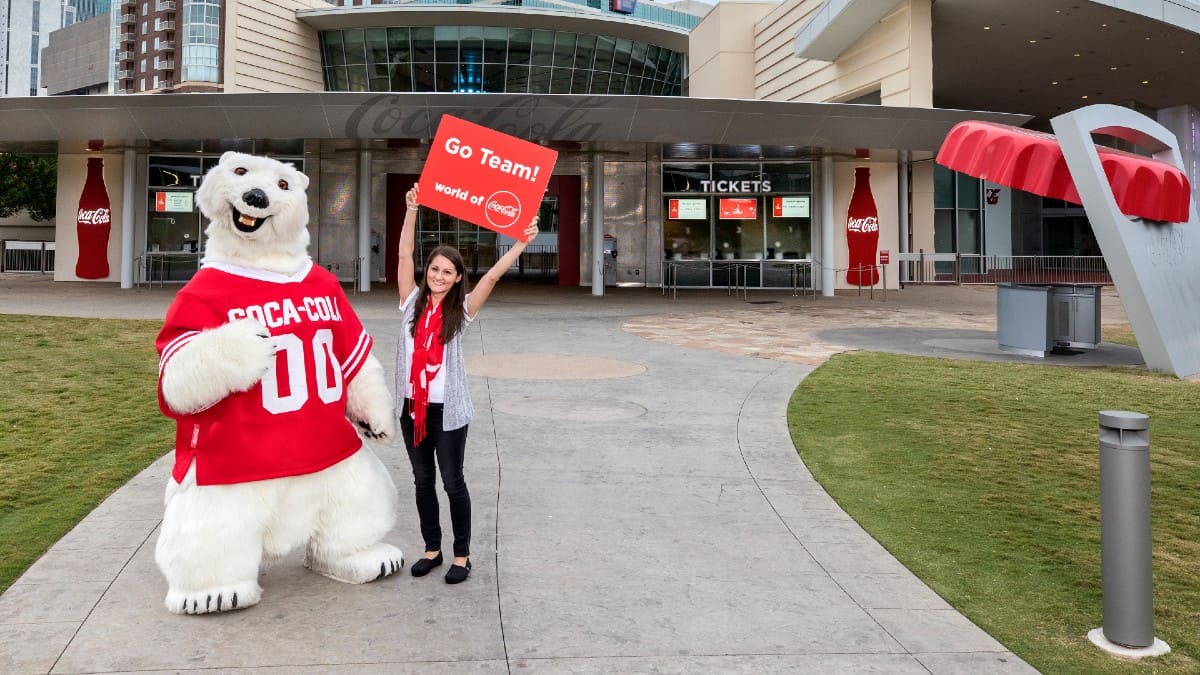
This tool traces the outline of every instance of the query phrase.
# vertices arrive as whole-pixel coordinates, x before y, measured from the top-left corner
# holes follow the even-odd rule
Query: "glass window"
[[[812,192],[812,165],[808,163],[766,163],[764,167],[764,177],[771,182],[771,192]]]
[[[715,163],[713,166],[713,180],[738,181],[756,181],[761,180],[763,175],[759,163],[725,164],[719,164]]]
[[[554,40],[554,35],[553,31],[539,30],[532,31],[531,64],[538,66],[547,66],[552,65],[553,60]]]
[[[609,75],[608,71],[597,71],[592,71],[592,75],[589,86],[589,93],[596,94],[607,94],[609,83]]]
[[[527,66],[510,64],[504,71],[504,91],[511,93],[526,93],[529,89],[529,69]]]
[[[679,143],[675,144],[667,144],[662,146],[662,154],[664,159],[709,159],[711,152],[711,146],[706,144],[686,143]]]
[[[980,206],[980,183],[979,179],[960,173],[956,175],[958,198],[957,206],[960,208],[967,208],[978,209]]]
[[[430,63],[435,61],[435,53],[434,28],[430,27],[411,28],[411,38],[412,60],[415,62]]]
[[[521,29],[513,29],[510,35],[508,53],[508,63],[511,65],[526,65],[530,63],[530,54],[532,34],[531,30]]]
[[[717,158],[740,159],[756,159],[760,157],[761,153],[761,146],[749,144],[739,144],[735,145],[723,144],[712,145],[712,157]]]
[[[366,64],[366,59],[364,33],[363,29],[348,29],[343,32],[343,37],[346,65]]]
[[[595,55],[596,37],[593,35],[579,35],[576,48],[574,66],[577,70],[582,69],[591,69]]]
[[[558,68],[570,68],[574,61],[577,36],[575,33],[558,31],[556,34],[554,52],[554,61],[553,65]]]
[[[613,72],[610,77],[608,93],[613,94],[621,94],[625,91],[627,75]]]
[[[621,38],[616,41],[614,55],[614,59],[612,71],[615,74],[627,74],[630,67],[630,61],[633,44],[631,40]]]
[[[500,63],[488,63],[484,65],[484,71],[482,91],[487,92],[502,93],[506,91],[506,68],[504,64]]]
[[[599,36],[597,37],[595,61],[594,62],[594,70],[610,72],[614,56],[615,46],[615,40],[609,37]]]
[[[549,93],[551,80],[551,68],[547,67],[534,66],[530,68],[529,81],[529,93]]]
[[[954,182],[954,172],[936,163],[934,165],[934,204],[935,208],[954,208],[955,191]]]
[[[328,66],[344,65],[345,61],[345,56],[342,41],[342,31],[323,31],[321,35],[324,54],[324,63]]]
[[[435,61],[439,63],[457,63],[459,59],[459,28],[454,26],[436,26],[434,31]]]
[[[485,42],[484,51],[484,59],[485,63],[505,63],[508,47],[508,29],[499,27],[488,27],[484,29],[484,38]]]
[[[170,187],[193,188],[201,175],[201,163],[198,157],[176,157],[150,156],[149,161],[148,187]]]
[[[769,208],[765,210],[766,221],[767,243],[766,259],[792,259],[811,258],[811,218],[780,218],[774,217],[774,210]]]
[[[436,81],[433,64],[417,63],[412,65],[413,87],[412,91],[417,92],[429,92],[436,91],[435,85]]]
[[[718,259],[761,259],[763,255],[763,225],[758,220],[719,219],[719,198],[714,198],[714,207],[718,209],[715,230],[713,258]],[[761,214],[761,207],[757,210]]]
[[[647,53],[647,45],[642,42],[634,42],[632,46],[630,68],[630,74],[636,76],[641,77],[645,69],[645,64]]]
[[[664,242],[664,258],[674,260],[697,260],[709,258],[712,247],[709,221],[706,215],[705,219],[680,220],[667,218],[663,220]],[[669,198],[664,198],[663,214],[669,214]],[[704,272],[703,285],[709,285],[707,268]],[[705,214],[711,214],[711,199],[705,210]]]
[[[435,91],[442,92],[449,92],[454,91],[456,87],[456,83],[459,78],[459,72],[460,64],[455,62],[444,63],[440,62],[435,65]]]
[[[366,66],[364,65],[346,65],[347,83],[348,91],[368,91],[367,84],[368,80]]]
[[[393,63],[405,63],[412,60],[412,53],[409,41],[409,29],[404,27],[391,27],[387,29],[387,45],[389,60]]]
[[[592,71],[583,69],[574,69],[571,86],[571,93],[580,94],[585,94],[589,93],[589,89],[590,79]]]
[[[389,60],[387,50],[387,45],[388,37],[386,28],[369,28],[365,30],[365,35],[367,58],[367,63],[374,64],[386,64]]]
[[[550,93],[571,93],[572,69],[568,68],[554,68],[552,74],[551,89]]]
[[[408,92],[413,91],[412,72],[411,65],[407,63],[397,63],[391,64],[389,72],[390,82],[390,90],[396,92]]]
[[[662,189],[664,193],[689,192],[701,192],[701,181],[707,181],[710,177],[710,166],[706,164],[669,164],[663,166],[662,172],[663,178]]]

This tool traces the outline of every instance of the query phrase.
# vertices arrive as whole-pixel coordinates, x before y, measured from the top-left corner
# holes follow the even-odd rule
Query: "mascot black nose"
[[[255,188],[244,193],[242,196],[243,201],[249,206],[256,208],[266,208],[269,204],[269,200],[267,196],[261,189]]]

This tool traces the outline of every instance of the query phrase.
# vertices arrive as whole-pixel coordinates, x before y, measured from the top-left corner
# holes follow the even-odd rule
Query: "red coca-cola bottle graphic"
[[[87,175],[78,205],[77,220],[78,256],[75,273],[77,277],[84,279],[103,279],[109,276],[108,248],[111,229],[111,217],[110,202],[103,176],[103,159],[99,157],[88,158]]]
[[[856,167],[854,188],[848,210],[847,221],[847,240],[849,256],[847,283],[853,285],[875,285],[879,279],[879,273],[876,264],[876,256],[879,234],[878,211],[871,192],[869,167]]]

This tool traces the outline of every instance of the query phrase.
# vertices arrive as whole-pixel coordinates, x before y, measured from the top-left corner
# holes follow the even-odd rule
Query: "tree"
[[[5,171],[0,181],[0,217],[10,217],[25,209],[34,221],[44,221],[54,218],[56,211],[57,173],[57,159],[52,156],[36,156],[7,153],[0,153],[0,166]]]

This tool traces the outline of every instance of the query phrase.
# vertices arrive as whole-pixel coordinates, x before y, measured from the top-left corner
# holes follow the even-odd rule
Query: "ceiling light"
[[[1119,68],[1115,66],[1111,66],[1113,67],[1110,67],[1110,71],[1115,71]]]
[[[1140,83],[1145,84],[1149,84],[1149,80],[1144,80]]]
[[[1074,53],[1073,56],[1076,57],[1081,57],[1081,53]]]
[[[1051,84],[1053,85],[1057,85],[1060,83],[1057,81],[1052,81]]]
[[[983,30],[990,30],[990,26],[985,26],[984,25]]]
[[[1030,39],[1028,42],[1031,44],[1036,44],[1037,42],[1038,41],[1034,39]]]
[[[1088,94],[1087,96],[1086,94],[1081,96],[1082,99],[1086,99],[1088,98]]]

